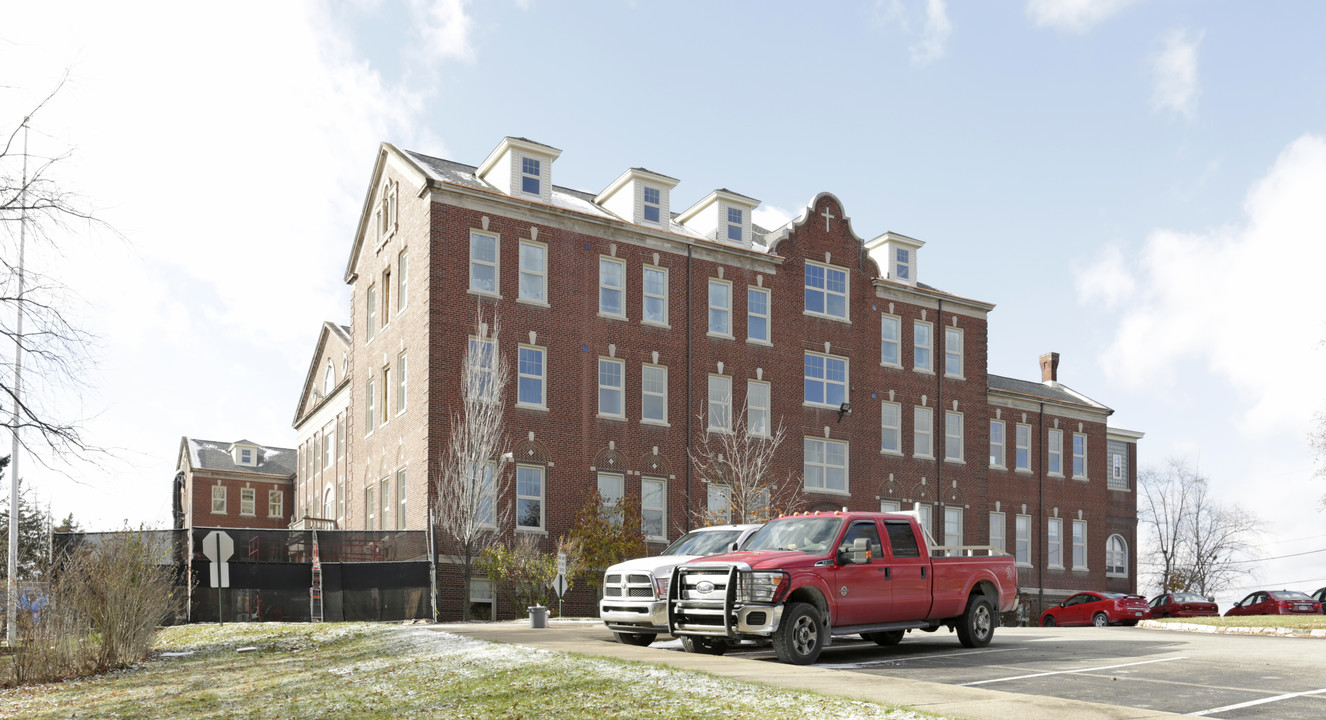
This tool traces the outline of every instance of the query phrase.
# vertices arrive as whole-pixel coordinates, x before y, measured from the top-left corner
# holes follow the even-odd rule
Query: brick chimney
[[[1040,365],[1043,383],[1057,383],[1057,371],[1059,363],[1059,353],[1055,352],[1051,352],[1040,356]]]

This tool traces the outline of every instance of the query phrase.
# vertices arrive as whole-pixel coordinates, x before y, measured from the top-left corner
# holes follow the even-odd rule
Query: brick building
[[[219,442],[182,437],[179,450],[174,487],[174,526],[178,529],[201,527],[277,529],[289,526],[296,476],[294,449],[263,446],[246,440]]]
[[[323,322],[302,390],[293,423],[297,436],[298,483],[290,528],[295,529],[342,529],[337,521],[344,513],[348,459],[346,433],[348,422],[350,375],[350,328],[330,322]]]
[[[995,306],[919,283],[923,242],[892,232],[862,241],[837,197],[823,192],[786,226],[769,231],[751,222],[760,201],[722,188],[678,212],[671,202],[678,180],[640,168],[628,169],[597,195],[554,185],[552,170],[561,150],[520,138],[507,138],[477,167],[381,145],[344,276],[353,289],[345,431],[345,491],[336,493],[336,522],[345,529],[424,528],[431,499],[427,477],[441,456],[459,389],[459,365],[474,336],[477,310],[501,318],[497,348],[514,370],[506,418],[514,456],[512,496],[497,500],[521,508],[515,530],[553,545],[594,488],[607,497],[640,497],[652,543],[672,540],[723,494],[701,484],[688,461],[688,449],[739,411],[766,427],[781,422],[787,434],[776,459],[777,472],[801,481],[804,509],[924,507],[933,534],[945,544],[993,544],[1019,556],[1024,596],[1054,602],[1076,588],[1135,590],[1135,433],[1107,427],[1110,409],[1058,383],[1056,354],[1043,357],[1041,383],[987,374],[987,317]],[[300,507],[315,507],[316,473],[300,463]],[[461,599],[442,568],[442,616],[456,616]]]

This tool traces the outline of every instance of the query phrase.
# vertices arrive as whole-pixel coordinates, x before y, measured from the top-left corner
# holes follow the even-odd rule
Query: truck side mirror
[[[852,543],[850,554],[852,564],[866,564],[871,562],[871,554],[869,548],[869,540],[866,538],[856,538]]]
[[[739,543],[734,541],[727,545],[727,552],[735,552],[739,550]]]

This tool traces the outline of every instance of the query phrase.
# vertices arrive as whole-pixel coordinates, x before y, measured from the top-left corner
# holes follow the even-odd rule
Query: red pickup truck
[[[956,631],[963,647],[984,647],[992,641],[996,612],[1015,608],[1017,571],[1012,557],[990,547],[935,547],[913,513],[835,512],[786,516],[772,520],[748,540],[744,550],[677,565],[669,585],[668,610],[669,633],[681,638],[686,651],[720,654],[738,640],[770,641],[779,660],[796,664],[813,664],[834,636],[858,635],[884,646],[897,644],[909,629],[932,631],[944,626]]]

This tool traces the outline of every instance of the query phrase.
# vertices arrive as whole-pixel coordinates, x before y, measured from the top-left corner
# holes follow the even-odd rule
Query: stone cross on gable
[[[825,218],[826,224],[826,232],[830,232],[830,220],[836,218],[831,212],[827,204],[823,211],[824,212],[820,214]]]

